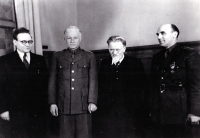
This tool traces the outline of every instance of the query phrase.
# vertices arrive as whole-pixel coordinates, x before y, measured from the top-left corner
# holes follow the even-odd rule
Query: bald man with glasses
[[[33,45],[33,41],[31,36],[29,32],[26,28],[21,28],[14,30],[13,35],[14,40],[13,41],[15,48],[16,46],[16,51],[13,52],[0,58],[0,118],[5,121],[10,121],[11,132],[10,133],[12,138],[18,137],[23,138],[35,137],[40,138],[44,137],[45,112],[47,103],[46,95],[47,89],[47,77],[48,73],[46,64],[44,59],[42,56],[31,53],[31,49]]]

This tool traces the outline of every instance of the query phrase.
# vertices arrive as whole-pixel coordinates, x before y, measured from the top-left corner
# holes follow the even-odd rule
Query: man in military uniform
[[[153,56],[151,69],[153,81],[152,105],[151,114],[152,120],[158,124],[163,124],[158,126],[161,128],[161,135],[164,137],[180,137],[184,135],[184,125],[187,121],[195,125],[199,125],[200,109],[200,57],[197,51],[191,48],[183,46],[178,45],[177,41],[179,34],[179,29],[175,25],[171,24],[165,24],[158,28],[157,34],[158,40],[161,46],[167,48],[157,53]]]
[[[84,50],[80,48],[81,37],[81,33],[79,29],[75,26],[71,26],[64,31],[65,39],[68,45],[68,49],[54,53],[52,64],[50,71],[49,86],[48,94],[49,92],[48,98],[50,106],[50,111],[53,116],[59,116],[60,137],[65,138],[87,138],[91,137],[91,114],[89,114],[97,109],[96,105],[97,101],[97,78],[96,61],[93,53]]]

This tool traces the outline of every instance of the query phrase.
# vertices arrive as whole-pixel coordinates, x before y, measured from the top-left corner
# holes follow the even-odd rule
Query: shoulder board
[[[84,51],[88,52],[93,54],[93,52],[89,51],[84,49]]]
[[[190,47],[183,46],[182,49],[189,50],[189,51],[193,51],[194,49]]]

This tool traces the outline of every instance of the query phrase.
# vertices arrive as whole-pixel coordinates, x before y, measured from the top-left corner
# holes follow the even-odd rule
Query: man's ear
[[[174,37],[177,38],[178,32],[176,31],[174,31],[173,34]]]
[[[14,39],[13,42],[14,46],[18,45],[16,44],[17,42],[18,41]]]
[[[126,46],[124,46],[124,53],[126,50]]]

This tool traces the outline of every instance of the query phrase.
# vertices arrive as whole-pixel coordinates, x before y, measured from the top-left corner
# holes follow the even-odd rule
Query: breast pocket
[[[170,76],[171,80],[178,81],[184,81],[186,76],[186,74],[185,61],[183,60],[179,61],[177,61],[176,63],[176,61],[171,64],[170,67]]]
[[[82,78],[87,78],[88,76],[89,68],[89,64],[88,66],[87,62],[81,62],[77,64],[77,68],[79,76],[78,74],[78,76]]]
[[[57,68],[58,70],[58,78],[63,79],[70,79],[70,65],[67,63],[63,64],[59,64]]]

